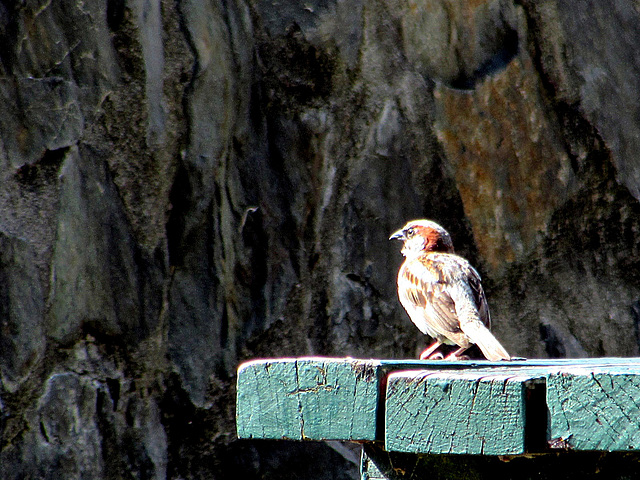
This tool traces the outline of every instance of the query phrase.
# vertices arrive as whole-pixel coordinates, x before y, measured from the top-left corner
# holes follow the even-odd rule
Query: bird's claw
[[[466,355],[455,355],[455,353],[452,353],[445,358],[445,360],[450,361],[466,360],[470,360],[470,357]]]

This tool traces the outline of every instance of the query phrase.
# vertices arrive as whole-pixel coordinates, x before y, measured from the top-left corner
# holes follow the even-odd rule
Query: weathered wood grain
[[[242,438],[334,440],[374,440],[382,428],[377,418],[383,382],[388,373],[396,370],[435,369],[439,370],[487,367],[494,364],[484,361],[461,362],[397,360],[359,360],[348,358],[303,357],[257,360],[244,363],[238,368],[236,421],[238,437]]]
[[[570,369],[566,369],[550,375],[547,379],[547,403],[550,414],[550,445],[559,447],[580,450],[622,451],[640,449],[640,366],[585,368],[579,368],[579,364]]]
[[[348,359],[302,358],[296,359],[262,360],[244,363],[238,370],[237,431],[239,438],[338,440],[374,440],[376,435],[376,417],[380,392],[379,362]]]
[[[640,359],[607,358],[601,359],[519,360],[511,362],[461,361],[361,360],[310,357],[300,358],[261,360],[245,363],[238,369],[237,430],[239,438],[383,441],[387,451],[436,454],[514,455],[519,453],[569,450],[590,450],[619,451],[640,450],[640,363]]]
[[[386,395],[385,442],[386,450],[415,453],[455,453],[497,455],[519,454],[525,451],[525,392],[527,385],[541,378],[513,372],[503,373],[486,370],[473,372],[400,372],[389,375]]]

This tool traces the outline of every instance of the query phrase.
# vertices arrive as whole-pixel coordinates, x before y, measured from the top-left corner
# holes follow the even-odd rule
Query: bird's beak
[[[406,239],[404,233],[405,232],[401,229],[393,233],[389,238],[389,240],[395,239],[404,241]]]

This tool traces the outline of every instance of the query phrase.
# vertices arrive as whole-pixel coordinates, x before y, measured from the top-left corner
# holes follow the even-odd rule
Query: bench
[[[238,437],[247,439],[336,440],[363,443],[362,479],[423,478],[423,471],[431,471],[429,478],[499,478],[502,471],[507,479],[514,468],[531,471],[531,479],[549,470],[542,478],[581,478],[591,475],[607,478],[640,478],[640,359],[610,358],[589,359],[519,360],[508,362],[465,361],[375,360],[344,358],[305,357],[257,360],[243,363],[238,370],[236,419]],[[462,471],[467,477],[452,473],[445,474],[452,469]],[[519,470],[515,478],[529,478]],[[434,470],[445,476],[434,477]]]

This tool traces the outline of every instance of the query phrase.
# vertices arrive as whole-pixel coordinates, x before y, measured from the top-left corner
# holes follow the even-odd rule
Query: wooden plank
[[[292,359],[264,360],[248,362],[240,366],[238,373],[237,402],[237,432],[239,438],[338,440],[376,440],[376,419],[380,394],[380,373],[379,362],[371,360],[313,358]]]
[[[550,375],[547,380],[547,405],[550,413],[549,442],[552,447],[579,450],[619,451],[640,450],[640,367],[627,366],[622,368],[616,366],[593,368],[578,368],[574,366]]]
[[[403,369],[434,369],[441,370],[497,366],[504,366],[504,362],[471,361],[363,360],[348,358],[303,357],[257,360],[244,363],[238,368],[236,417],[238,437],[242,438],[336,440],[374,440],[379,429],[377,418],[383,382],[388,372]]]
[[[580,450],[640,450],[638,408],[633,399],[639,397],[640,359],[608,358],[595,359],[521,360],[510,362],[464,361],[364,360],[310,357],[253,361],[241,365],[238,375],[237,428],[239,438],[274,438],[366,441],[387,440],[386,448],[403,452],[426,453],[516,454],[525,451],[543,451],[547,446]],[[533,421],[525,417],[531,412],[525,395],[532,381],[540,382],[549,381],[549,388],[535,388],[538,413]],[[550,416],[546,421],[547,403]],[[385,390],[387,376],[390,388]]]
[[[436,373],[429,371],[414,371],[393,373],[389,375],[387,383],[385,425],[385,448],[389,451],[416,453],[500,455],[511,455],[525,452],[526,389],[529,383],[543,380],[540,375],[528,375],[514,371],[503,372],[485,371],[455,371]]]

